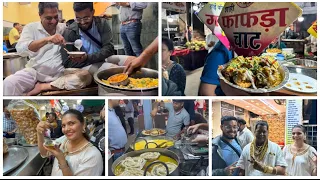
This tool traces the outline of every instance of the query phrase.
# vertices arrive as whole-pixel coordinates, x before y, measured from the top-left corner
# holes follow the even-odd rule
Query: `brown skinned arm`
[[[273,172],[273,174],[280,175],[285,175],[285,167],[280,166],[276,166]]]

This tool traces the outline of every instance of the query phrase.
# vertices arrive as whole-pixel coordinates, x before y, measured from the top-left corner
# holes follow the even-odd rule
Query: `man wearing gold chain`
[[[258,121],[255,127],[255,133],[254,131],[255,138],[252,143],[250,143],[244,148],[240,158],[237,165],[240,169],[240,175],[251,176],[266,176],[281,175],[285,175],[285,168],[288,166],[284,158],[283,153],[281,149],[277,144],[272,142],[268,139],[268,135],[269,127],[267,121]]]

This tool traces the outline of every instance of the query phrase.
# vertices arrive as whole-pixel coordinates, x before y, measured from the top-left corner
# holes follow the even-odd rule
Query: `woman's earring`
[[[86,133],[86,131],[87,130],[83,129],[82,133]]]

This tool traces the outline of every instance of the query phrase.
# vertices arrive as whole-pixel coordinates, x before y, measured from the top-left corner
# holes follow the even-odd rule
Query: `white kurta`
[[[293,161],[293,155],[290,150],[291,146],[292,145],[288,145],[283,148],[284,157],[288,165],[288,166],[286,169],[287,174],[290,176],[311,176],[312,171],[316,168],[316,167],[310,158],[314,157],[313,152],[317,154],[316,149],[310,146],[309,147],[308,151],[304,154],[299,156],[296,156],[294,162]]]
[[[66,158],[68,164],[74,176],[101,176],[103,171],[103,162],[101,154],[99,150],[94,146],[89,146],[79,153],[74,155],[67,155]],[[55,159],[54,162],[51,175],[54,176],[63,176],[62,172],[59,168],[57,159]],[[63,136],[55,141],[61,142],[61,146],[60,149],[63,150],[63,146],[67,140],[68,139],[64,136]]]
[[[268,149],[266,154],[264,158],[261,163],[265,165],[273,167],[278,166],[280,166],[287,167],[287,163],[285,161],[282,150],[281,149],[277,144],[270,141],[268,141]],[[257,170],[254,169],[252,164],[248,161],[251,160],[250,153],[250,149],[251,143],[249,143],[243,150],[240,158],[238,162],[237,167],[239,167],[244,170],[245,170],[245,176],[275,176],[272,174],[266,174]]]
[[[51,82],[56,80],[63,75],[64,69],[62,62],[60,50],[62,45],[56,45],[52,43],[47,44],[41,48],[37,52],[33,52],[29,50],[29,46],[33,41],[42,39],[51,36],[46,31],[40,22],[33,22],[25,26],[23,30],[20,38],[16,46],[17,53],[23,57],[29,57],[29,60],[25,68],[6,78],[3,83],[3,94],[6,96],[10,95],[13,96],[22,95],[32,90],[37,82]],[[65,29],[65,24],[59,23],[56,28],[56,34],[60,34],[62,35]]]
[[[60,45],[56,45],[52,43],[47,44],[41,48],[37,52],[33,52],[29,50],[29,46],[33,41],[43,39],[51,36],[44,28],[40,22],[32,22],[34,23],[27,24],[24,28],[22,32],[21,36],[16,46],[17,52],[20,56],[27,57],[27,55],[30,59],[27,64],[25,68],[34,68],[37,72],[37,77],[38,81],[45,82],[50,82],[56,79],[60,76],[58,72],[63,72],[64,68],[62,64],[62,60],[60,50],[62,46]],[[64,23],[58,23],[55,34],[60,34],[62,35],[66,27]]]
[[[252,132],[246,127],[245,127],[242,132],[238,132],[237,134],[237,138],[240,144],[242,149],[244,149],[245,146],[250,143],[254,140],[254,136]]]

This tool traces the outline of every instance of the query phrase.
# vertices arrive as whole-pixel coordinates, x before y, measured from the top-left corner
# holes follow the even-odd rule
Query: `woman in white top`
[[[294,141],[294,143],[290,145],[285,146],[283,150],[286,162],[287,162],[288,166],[286,170],[287,175],[292,176],[317,176],[317,162],[316,149],[311,146],[305,143],[306,139],[306,132],[305,128],[301,125],[297,125],[293,127],[292,132],[292,138]]]
[[[50,123],[43,121],[40,122],[37,127],[38,145],[40,153],[42,157],[48,157],[49,153],[55,157],[51,175],[54,176],[98,176],[102,175],[103,169],[103,162],[101,154],[97,148],[90,143],[83,115],[79,111],[71,109],[64,113],[62,117],[62,131],[65,135],[55,141],[61,143],[60,147],[56,146],[50,148],[44,145],[44,132],[51,126]]]

